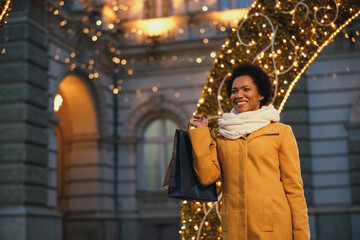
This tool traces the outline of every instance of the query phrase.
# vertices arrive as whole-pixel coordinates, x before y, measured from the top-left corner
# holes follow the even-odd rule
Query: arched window
[[[161,189],[162,183],[169,163],[172,155],[174,135],[177,124],[173,121],[169,119],[165,118],[159,118],[150,122],[145,128],[143,135],[143,152],[142,156],[143,160],[143,186],[145,190],[157,190]]]

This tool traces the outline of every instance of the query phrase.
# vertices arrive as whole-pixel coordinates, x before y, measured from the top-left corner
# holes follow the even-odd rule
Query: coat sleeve
[[[279,152],[279,156],[281,177],[288,202],[289,203],[292,215],[293,237],[294,240],[310,240],[310,233],[308,220],[307,207],[304,195],[303,184],[301,176],[300,161],[299,156],[298,149],[295,137],[290,126],[286,126],[280,147]]]
[[[210,136],[209,128],[205,127],[202,127],[191,130],[189,133],[189,135],[193,149],[193,156],[194,160],[193,164],[197,177],[199,181],[202,185],[209,185],[216,181],[220,177],[221,173],[220,165],[218,159],[217,154],[217,150],[215,136],[216,135],[213,130]]]

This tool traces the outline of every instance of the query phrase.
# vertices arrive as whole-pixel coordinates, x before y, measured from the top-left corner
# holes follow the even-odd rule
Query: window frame
[[[143,125],[140,131],[140,142],[138,150],[140,151],[139,164],[138,178],[139,190],[147,192],[157,192],[162,191],[161,186],[163,178],[164,179],[169,161],[171,160],[167,158],[167,144],[172,144],[174,138],[175,128],[173,133],[166,133],[166,121],[169,120],[174,124],[177,129],[180,125],[178,119],[173,116],[173,114],[164,113],[162,114],[157,114],[149,118],[143,122]],[[161,171],[160,169],[161,179],[159,188],[147,188],[147,172],[146,165],[145,148],[147,143],[159,143],[160,145],[161,156],[160,163]],[[151,139],[146,139],[145,134],[151,124],[156,121],[160,121],[160,137],[155,137]],[[165,135],[168,134],[168,136]]]

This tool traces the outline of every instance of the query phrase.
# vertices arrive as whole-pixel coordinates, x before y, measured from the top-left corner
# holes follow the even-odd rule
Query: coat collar
[[[252,133],[248,135],[247,140],[250,141],[255,138],[260,137],[258,136],[269,135],[276,135],[280,133],[280,129],[279,124],[278,122],[274,122],[260,129],[255,131]]]

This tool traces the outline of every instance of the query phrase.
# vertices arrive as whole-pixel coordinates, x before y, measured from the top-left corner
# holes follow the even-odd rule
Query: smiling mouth
[[[247,101],[238,101],[234,103],[238,106],[242,106],[248,103]]]

